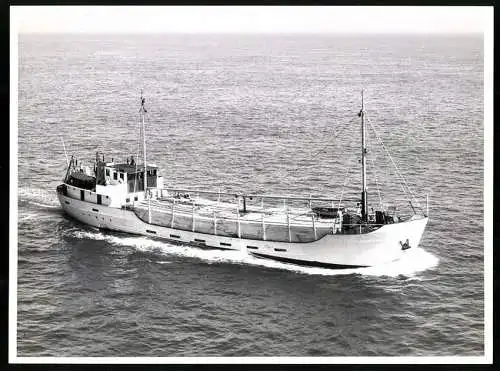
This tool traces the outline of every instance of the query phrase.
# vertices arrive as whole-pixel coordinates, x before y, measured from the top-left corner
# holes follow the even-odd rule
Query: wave
[[[55,190],[51,191],[45,189],[37,188],[26,187],[22,187],[18,189],[18,197],[19,201],[24,201],[39,207],[44,208],[60,208],[59,202],[55,193]]]
[[[23,213],[19,213],[18,217],[18,221],[21,222],[26,222],[34,219],[38,220],[45,219],[49,219],[53,218],[53,215],[52,214],[42,215],[38,213],[27,213],[21,212]]]
[[[71,233],[75,238],[84,239],[103,240],[113,245],[132,247],[140,251],[159,253],[165,256],[177,256],[201,259],[209,264],[220,263],[241,264],[293,271],[299,273],[313,275],[324,275],[328,276],[356,274],[369,276],[406,277],[413,277],[418,273],[437,266],[439,258],[419,247],[408,250],[400,260],[374,267],[336,270],[324,268],[306,267],[264,259],[256,258],[244,252],[228,250],[203,249],[186,245],[176,245],[143,237],[132,236],[128,237],[99,232],[87,231],[75,231]],[[160,264],[171,263],[167,261],[155,261]]]

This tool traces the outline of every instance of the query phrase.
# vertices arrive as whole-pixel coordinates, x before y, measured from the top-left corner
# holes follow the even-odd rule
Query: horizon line
[[[191,31],[105,31],[30,31],[18,32],[18,35],[125,35],[162,35],[166,34],[189,35],[392,35],[396,36],[401,35],[484,35],[484,32],[478,31],[397,31],[363,31],[358,31],[203,31],[201,32]]]

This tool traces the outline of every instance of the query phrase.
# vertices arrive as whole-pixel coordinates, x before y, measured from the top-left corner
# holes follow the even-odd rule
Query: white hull
[[[317,241],[304,243],[279,242],[228,237],[182,230],[153,225],[146,223],[137,217],[133,211],[91,203],[68,197],[58,193],[59,200],[63,208],[69,215],[86,224],[100,228],[142,235],[151,236],[167,240],[214,248],[236,250],[246,252],[255,256],[272,259],[304,265],[329,267],[334,268],[347,268],[373,266],[395,261],[405,254],[401,244],[408,240],[410,247],[417,247],[427,223],[428,217],[392,224],[387,224],[372,232],[364,234],[336,234],[327,235]]]

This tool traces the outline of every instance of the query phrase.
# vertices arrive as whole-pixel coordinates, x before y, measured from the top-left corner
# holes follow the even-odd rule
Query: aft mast
[[[366,131],[364,116],[364,90],[362,90],[361,93],[362,102],[362,106],[360,111],[358,115],[361,117],[361,122],[362,144],[362,199],[361,197],[362,202],[361,213],[362,221],[367,222],[368,220],[367,192],[366,181],[366,156],[367,152],[366,145],[366,138],[365,129]]]
[[[147,188],[147,168],[146,149],[145,128],[145,114],[147,111],[144,105],[145,103],[145,99],[143,96],[143,92],[141,88],[141,107],[139,112],[141,113],[142,124],[143,144],[143,149],[144,171],[144,191],[146,196]]]
[[[145,123],[145,115],[147,111],[145,107],[145,99],[143,96],[143,92],[141,88],[141,106],[140,110],[142,121],[143,146],[144,171],[144,199],[148,198],[148,222],[151,223],[151,197],[148,196],[147,187],[147,165],[146,146]]]

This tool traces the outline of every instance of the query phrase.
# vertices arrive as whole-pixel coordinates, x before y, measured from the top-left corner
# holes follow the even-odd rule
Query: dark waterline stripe
[[[277,257],[259,253],[249,252],[254,256],[261,258],[265,258],[282,262],[294,264],[302,266],[306,266],[326,268],[337,269],[345,269],[364,268],[369,266],[353,265],[347,265],[337,264],[325,263],[314,261],[307,261],[295,259],[281,257]]]

